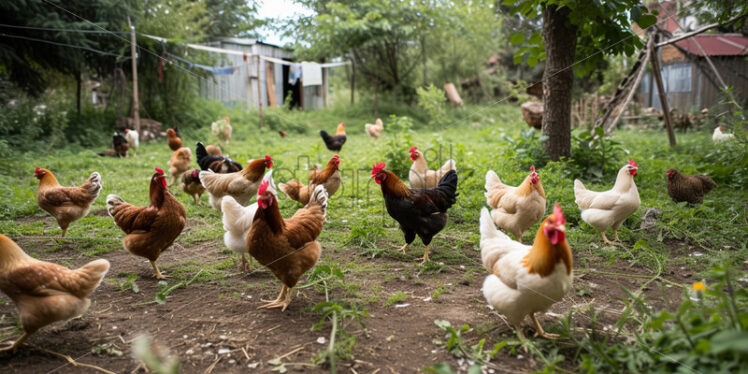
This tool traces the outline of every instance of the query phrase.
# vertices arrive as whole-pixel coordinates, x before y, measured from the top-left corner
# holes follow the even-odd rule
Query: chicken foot
[[[160,272],[155,262],[154,261],[150,261],[155,273],[155,277],[160,280],[161,280],[168,278]]]
[[[537,319],[534,313],[530,315],[536,329],[535,337],[539,336],[550,340],[557,339],[561,336],[559,335],[545,332],[544,330]]]
[[[259,309],[264,309],[281,308],[284,312],[290,303],[294,289],[283,285],[280,293],[276,300],[272,301],[266,300],[260,300],[266,303],[257,308]]]
[[[242,271],[247,272],[251,271],[252,267],[252,261],[250,257],[249,261],[248,261],[245,256],[246,256],[246,253],[242,253],[241,256],[242,264],[241,262],[241,267]]]
[[[422,262],[420,263],[423,264],[430,261],[429,256],[430,248],[430,244],[428,245],[426,245]]]
[[[411,243],[407,243],[402,246],[393,245],[394,247],[399,248],[398,250],[404,254],[405,254],[406,249],[409,245]]]
[[[611,241],[606,237],[605,232],[601,232],[602,237],[605,244],[616,246],[621,244],[622,243],[618,242]],[[617,234],[616,235],[617,237]]]
[[[14,342],[7,342],[7,347],[0,348],[0,352],[11,350],[13,352],[11,353],[16,353],[17,349],[21,345],[25,343],[23,342],[29,338],[31,334],[27,332],[25,332],[19,339]]]

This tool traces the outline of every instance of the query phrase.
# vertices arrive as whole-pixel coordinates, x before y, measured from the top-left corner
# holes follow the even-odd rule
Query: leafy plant
[[[139,287],[135,282],[138,278],[138,274],[130,274],[123,282],[118,279],[113,279],[113,281],[122,292],[130,290],[135,293],[139,293]]]
[[[155,303],[160,304],[165,304],[167,301],[167,296],[172,292],[177,289],[181,287],[186,287],[193,283],[204,272],[201,268],[189,281],[182,281],[171,286],[170,287],[166,281],[160,281],[159,283],[162,287],[161,291],[160,291],[155,295],[155,299],[152,301],[144,303],[142,304],[151,304]]]
[[[365,220],[355,223],[351,229],[347,239],[345,245],[352,245],[364,248],[370,248],[377,250],[376,241],[385,235],[384,228],[380,225],[375,224],[367,218]],[[382,251],[376,251],[372,255],[373,258]]]
[[[628,151],[623,149],[620,142],[610,139],[604,132],[603,127],[598,127],[593,130],[584,130],[576,134],[572,133],[573,144],[571,157],[569,163],[573,171],[574,177],[583,177],[590,179],[601,180],[604,176],[617,173],[623,153]]]
[[[683,368],[688,368],[688,372],[713,372],[714,368],[720,368],[720,372],[740,372],[748,363],[748,289],[735,287],[732,270],[727,267],[717,266],[706,275],[713,281],[706,285],[702,282],[696,282],[689,290],[684,292],[681,304],[675,312],[664,310],[654,311],[650,303],[637,293],[626,291],[629,297],[621,317],[616,323],[613,331],[608,333],[597,330],[597,318],[593,315],[593,328],[579,338],[571,330],[571,312],[563,322],[564,334],[574,345],[573,351],[581,353],[580,369],[587,372],[681,372]]]
[[[466,324],[461,326],[457,329],[451,325],[450,321],[442,320],[435,320],[434,323],[445,332],[446,343],[436,339],[435,343],[445,348],[449,353],[458,358],[466,358],[474,362],[468,369],[468,373],[481,373],[481,365],[488,362],[504,347],[509,343],[505,342],[496,343],[490,351],[484,350],[485,342],[485,338],[480,339],[477,344],[470,345],[464,337],[465,333],[472,330],[470,326]],[[452,372],[448,365],[443,363],[424,370],[428,372],[443,373]]]
[[[384,151],[387,169],[402,179],[406,179],[412,163],[408,157],[408,151],[414,144],[412,136],[413,132],[411,128],[413,124],[411,119],[407,117],[399,117],[394,115],[390,115],[390,121],[385,126],[385,131],[389,136],[385,146],[386,151]]]
[[[508,145],[503,148],[502,152],[504,156],[520,161],[522,169],[528,169],[532,164],[537,168],[542,168],[550,159],[543,145],[548,139],[548,136],[542,134],[534,128],[530,127],[521,131],[519,136],[513,138],[503,134],[503,139]]]
[[[160,374],[175,374],[179,373],[179,363],[178,359],[170,355],[170,353],[166,350],[155,349],[150,336],[146,335],[139,335],[133,343],[133,356],[138,360],[143,362],[150,372]]]
[[[407,298],[407,295],[401,291],[398,291],[390,296],[384,303],[384,307],[388,307],[404,300]]]
[[[446,101],[444,92],[432,84],[425,88],[419,87],[416,89],[417,95],[417,105],[425,111],[428,115],[429,119],[433,124],[442,125],[446,122],[446,113],[445,101]]]

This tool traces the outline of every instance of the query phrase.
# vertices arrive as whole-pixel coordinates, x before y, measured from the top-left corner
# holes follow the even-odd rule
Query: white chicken
[[[723,126],[719,126],[714,130],[712,138],[714,143],[720,143],[727,140],[732,139],[734,138],[734,134],[726,134],[722,132]]]
[[[482,208],[480,220],[480,238],[481,257],[485,268],[491,273],[484,281],[482,291],[485,298],[494,309],[505,316],[507,320],[515,329],[520,340],[526,339],[519,325],[528,314],[534,323],[537,335],[549,339],[558,338],[555,334],[546,333],[535,316],[536,312],[545,312],[554,304],[561,300],[572,287],[573,280],[572,265],[573,260],[570,248],[565,236],[565,218],[560,206],[556,204],[553,213],[541,223],[532,246],[522,244],[509,238],[506,234],[496,229],[487,208]]]
[[[129,145],[129,150],[132,150],[134,158],[135,156],[136,158],[136,151],[139,145],[139,135],[137,131],[128,129],[125,129],[125,136],[127,141]],[[129,151],[128,154],[129,156]]]
[[[374,125],[369,123],[365,124],[365,130],[369,136],[370,136],[376,139],[379,138],[380,135],[383,130],[384,129],[382,120],[379,118],[377,118]]]
[[[639,195],[634,179],[638,169],[637,163],[631,160],[619,170],[615,184],[611,190],[600,192],[587,190],[581,181],[575,179],[574,184],[575,201],[581,211],[581,218],[600,232],[605,243],[612,245],[620,244],[618,236],[618,229],[625,220],[638,209],[641,203]],[[605,231],[612,226],[615,242],[611,242],[606,236]]]
[[[228,195],[222,198],[221,205],[223,226],[226,231],[224,235],[224,242],[227,248],[241,255],[242,265],[242,270],[247,271],[252,268],[251,257],[248,262],[245,256],[248,252],[246,241],[247,235],[250,229],[256,213],[258,206],[256,202],[246,207],[242,206],[232,196]],[[276,188],[272,178],[272,169],[263,176],[263,182],[268,181],[269,185],[268,190],[277,196]]]
[[[456,165],[455,161],[451,159],[446,161],[444,165],[439,170],[429,170],[423,154],[418,149],[418,147],[412,147],[409,151],[410,157],[413,162],[409,172],[409,180],[412,188],[436,188],[439,181],[449,170],[456,170]]]

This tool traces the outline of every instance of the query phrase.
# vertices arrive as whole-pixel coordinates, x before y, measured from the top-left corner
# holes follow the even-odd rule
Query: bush
[[[419,87],[417,90],[417,105],[427,113],[429,121],[437,125],[444,125],[447,121],[445,102],[445,95],[443,91],[437,88],[432,84],[426,89]]]
[[[502,152],[502,154],[508,158],[519,161],[522,169],[529,169],[532,164],[537,168],[542,168],[550,160],[543,144],[548,140],[548,136],[542,134],[534,128],[528,128],[521,131],[519,135],[515,137],[503,136],[503,140],[507,143]]]
[[[385,126],[385,133],[392,135],[388,140],[386,144],[385,158],[388,170],[392,172],[403,180],[407,180],[411,164],[410,159],[407,157],[408,151],[414,144],[412,136],[413,131],[411,129],[413,123],[409,117],[398,117],[394,115],[390,115],[390,120]]]
[[[573,171],[573,177],[599,181],[603,180],[605,176],[616,175],[620,167],[622,156],[625,151],[621,146],[620,142],[610,139],[604,132],[603,127],[598,127],[593,130],[586,130],[582,131],[577,134],[572,133],[572,150],[569,164]]]

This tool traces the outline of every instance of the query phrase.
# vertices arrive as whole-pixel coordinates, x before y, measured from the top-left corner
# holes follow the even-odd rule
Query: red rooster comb
[[[557,202],[554,206],[554,221],[560,225],[564,225],[566,222],[563,211],[562,211],[561,207]]]
[[[229,120],[230,122],[229,117],[225,116],[224,117],[223,119],[227,122],[229,122]]]
[[[723,129],[723,127],[721,126],[719,126],[719,130],[722,131]]]
[[[124,131],[126,134],[129,133],[130,130],[129,129],[125,129]]]
[[[413,153],[419,149],[417,148],[419,147],[415,146],[409,149],[409,153]]]
[[[271,156],[267,155],[265,155],[265,159],[266,163],[268,169],[271,169],[273,165],[273,160]]]
[[[373,165],[372,173],[372,177],[375,177],[378,172],[382,170],[386,167],[386,165],[383,161],[379,163]]]
[[[342,122],[341,121],[340,126],[344,126],[343,127],[346,125],[344,124],[346,123]]]
[[[628,163],[628,165],[630,165],[634,167],[638,167],[638,164],[633,160],[629,160]]]
[[[530,169],[531,169],[531,174],[533,175],[537,175],[534,165],[532,165]]]
[[[40,167],[36,167],[35,169],[35,173],[39,173],[41,170],[41,168]]]
[[[266,192],[269,185],[269,181],[267,180],[263,180],[260,185],[258,191],[258,196],[261,196]]]
[[[162,175],[164,175],[164,171],[162,169],[158,168],[154,168],[154,170],[158,173]]]
[[[332,157],[335,159],[340,159],[340,156],[337,154],[336,154]]]

